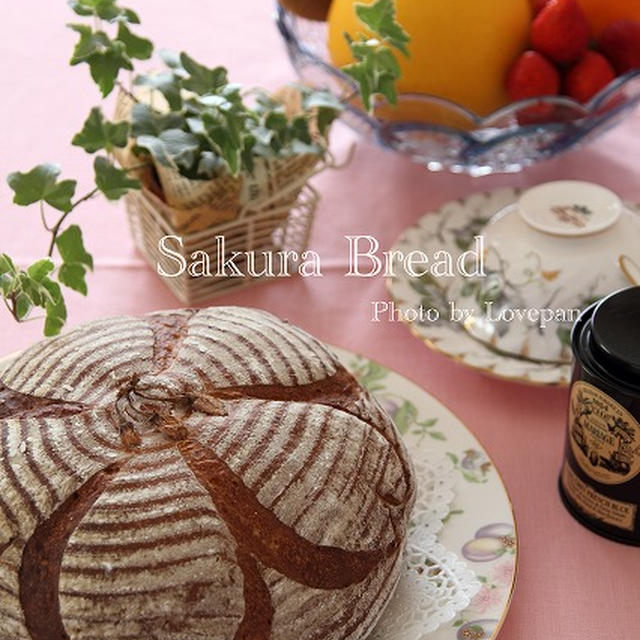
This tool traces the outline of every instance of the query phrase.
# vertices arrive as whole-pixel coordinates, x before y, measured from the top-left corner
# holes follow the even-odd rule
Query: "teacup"
[[[484,276],[459,279],[452,291],[459,304],[471,310],[464,324],[469,333],[492,348],[508,355],[543,362],[567,363],[571,360],[569,333],[580,312],[595,300],[637,281],[640,274],[640,216],[626,207],[615,193],[599,185],[577,181],[558,181],[539,185],[525,192],[516,204],[507,207],[495,215],[484,229]]]

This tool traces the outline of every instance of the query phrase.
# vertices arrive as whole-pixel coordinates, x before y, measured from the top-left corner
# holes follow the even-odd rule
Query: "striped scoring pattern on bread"
[[[409,458],[390,419],[323,345],[303,331],[264,312],[236,307],[219,307],[197,311],[183,310],[95,322],[29,349],[0,375],[0,639],[5,640],[198,640],[355,640],[369,632],[390,596],[397,580],[415,488]]]

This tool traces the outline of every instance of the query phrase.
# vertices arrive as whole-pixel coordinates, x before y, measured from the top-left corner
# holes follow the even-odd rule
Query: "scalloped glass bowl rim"
[[[494,142],[496,138],[487,135],[492,129],[500,138],[508,131],[510,136],[516,131],[538,130],[542,127],[548,129],[552,129],[578,124],[584,119],[594,116],[600,117],[618,112],[628,105],[628,101],[615,106],[605,112],[598,113],[599,108],[624,85],[640,76],[640,69],[634,69],[616,78],[585,104],[566,96],[540,96],[509,103],[485,116],[481,116],[473,111],[449,99],[431,94],[415,93],[398,93],[398,101],[409,99],[422,101],[442,106],[476,124],[477,129],[462,129],[445,125],[420,121],[400,121],[390,120],[372,115],[359,108],[348,104],[344,106],[346,110],[359,118],[368,122],[372,127],[389,131],[430,131],[437,130],[454,134],[466,138],[470,141],[483,143]],[[287,44],[294,47],[302,55],[344,84],[354,89],[358,87],[348,75],[321,58],[301,43],[286,22],[287,18],[299,19],[278,4],[277,11],[277,23],[282,36]],[[568,121],[552,121],[527,125],[503,125],[499,121],[518,111],[542,104],[569,108],[576,113],[582,113],[582,116]],[[634,100],[640,100],[640,94]]]

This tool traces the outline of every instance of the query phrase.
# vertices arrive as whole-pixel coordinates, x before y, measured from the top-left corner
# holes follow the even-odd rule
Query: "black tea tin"
[[[560,476],[560,492],[565,505],[575,518],[598,534],[620,542],[640,546],[640,286],[616,292],[586,309],[575,324],[572,334],[572,345],[575,361],[571,385],[564,464]]]

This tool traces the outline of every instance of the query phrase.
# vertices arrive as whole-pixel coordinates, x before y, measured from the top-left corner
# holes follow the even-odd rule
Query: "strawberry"
[[[590,27],[584,12],[576,0],[548,0],[533,21],[531,32],[531,42],[533,48],[555,62],[560,63],[569,63],[578,59],[587,49],[590,39]]]
[[[509,69],[506,82],[507,93],[512,101],[546,95],[554,95],[559,92],[561,82],[559,72],[546,58],[537,52],[529,50],[519,56]]]
[[[506,86],[507,92],[511,100],[514,101],[541,96],[557,94],[560,90],[561,80],[558,70],[542,55],[534,51],[524,51],[511,66],[507,75]],[[518,122],[523,125],[535,124],[540,122],[544,122],[553,111],[553,106],[543,103],[520,109],[517,115]]]
[[[582,103],[586,103],[613,80],[616,76],[614,69],[606,58],[600,53],[593,51],[587,51],[581,59],[572,67],[568,71],[565,78],[565,94],[571,97]]]
[[[629,20],[618,20],[607,26],[602,33],[599,42],[599,46],[602,51],[612,63],[618,74],[622,74],[632,69],[640,68],[640,22]]]

